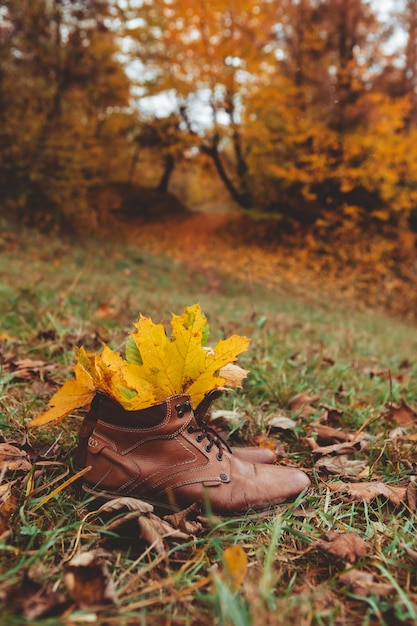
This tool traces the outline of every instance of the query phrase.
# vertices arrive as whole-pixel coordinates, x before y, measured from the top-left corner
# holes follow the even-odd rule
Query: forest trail
[[[281,256],[275,251],[268,251],[258,246],[241,241],[229,231],[231,214],[196,214],[182,218],[168,217],[157,222],[130,223],[125,233],[128,241],[156,254],[161,254],[177,260],[207,275],[214,271],[224,272],[250,282],[254,280],[273,286],[280,285],[285,274]]]
[[[377,308],[415,321],[417,308],[417,265],[415,258],[414,238],[405,244],[399,239],[395,242],[363,233],[352,232],[348,238],[345,233],[340,240],[336,232],[332,239],[319,241],[312,236],[297,234],[264,243],[256,234],[257,222],[253,222],[253,234],[250,221],[239,222],[236,218],[240,214],[205,214],[195,213],[184,216],[168,216],[157,221],[134,220],[118,222],[117,227],[126,242],[151,253],[163,255],[185,264],[207,283],[207,289],[215,291],[222,290],[222,275],[226,274],[238,278],[247,284],[249,290],[254,283],[260,283],[283,294],[290,293],[306,300],[317,300],[325,296],[335,303],[349,303],[357,308]]]

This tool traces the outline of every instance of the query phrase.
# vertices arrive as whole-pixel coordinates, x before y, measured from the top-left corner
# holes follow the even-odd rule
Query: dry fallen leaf
[[[21,359],[13,362],[11,368],[12,374],[14,379],[23,380],[30,380],[40,376],[44,379],[48,374],[56,369],[57,365],[55,364],[50,364],[41,360]]]
[[[0,498],[0,537],[5,533],[7,533],[12,527],[14,519],[14,515],[17,511],[20,500],[20,496],[22,492],[22,481],[18,480],[4,485],[5,489]]]
[[[365,368],[364,371],[371,379],[378,378],[382,380],[386,380],[390,381],[395,380],[403,386],[407,383],[409,377],[406,372],[400,372],[394,373],[388,368],[375,369],[369,368]],[[409,368],[412,365],[408,364],[403,369]]]
[[[207,518],[201,515],[201,503],[192,503],[189,507],[171,515],[166,515],[164,518],[173,528],[178,529],[188,534],[194,536],[200,534],[208,528],[208,522]]]
[[[342,583],[351,587],[354,594],[362,597],[366,597],[369,595],[374,595],[380,597],[385,597],[394,592],[394,587],[388,583],[380,583],[374,580],[374,575],[370,573],[356,570],[350,570],[340,575],[339,579]]]
[[[159,554],[165,554],[164,539],[168,538],[183,539],[189,539],[189,534],[173,527],[168,521],[153,514],[153,505],[135,498],[127,497],[121,497],[112,500],[101,506],[95,513],[108,513],[115,512],[126,509],[126,513],[110,521],[106,525],[106,531],[112,532],[121,528],[133,520],[139,525],[139,533],[138,538],[142,539],[154,547]]]
[[[343,533],[335,531],[331,531],[325,535],[323,539],[316,542],[316,547],[343,560],[353,563],[359,558],[367,555],[370,549],[370,544],[362,539],[356,532]]]
[[[397,427],[389,432],[388,435],[388,439],[393,440],[406,439],[406,430],[402,427]]]
[[[282,443],[277,443],[276,439],[271,439],[264,435],[258,434],[253,437],[253,443],[258,446],[262,448],[266,448],[270,450],[274,453],[277,458],[284,459],[287,455],[285,447]]]
[[[109,512],[118,511],[122,509],[126,509],[133,512],[142,513],[149,513],[153,512],[154,508],[150,503],[141,500],[136,498],[130,497],[119,497],[104,503],[97,511],[97,513],[102,512]]]
[[[316,409],[310,405],[319,400],[320,396],[318,395],[310,395],[312,389],[310,389],[295,395],[289,401],[289,406],[292,411],[297,412],[301,415],[305,417],[315,413]]]
[[[313,422],[309,427],[310,431],[317,434],[317,440],[322,444],[334,444],[338,442],[343,442],[350,441],[354,438],[354,434],[344,432],[335,428],[322,424],[318,422]]]
[[[242,382],[248,375],[249,371],[242,368],[234,363],[230,363],[222,367],[219,371],[219,375],[224,378],[227,384],[234,387],[242,387]]]
[[[399,487],[388,485],[380,481],[374,481],[376,482],[344,483],[329,483],[328,488],[334,492],[339,492],[344,494],[353,500],[363,500],[369,503],[377,497],[382,496],[386,498],[395,505],[399,505],[405,501],[407,489],[406,487]]]
[[[389,380],[391,377],[391,370],[388,368],[382,368],[378,369],[366,367],[363,370],[364,373],[372,379],[377,377],[382,379],[385,380]]]
[[[410,559],[413,563],[417,565],[417,551],[412,549],[404,543],[401,543],[401,547],[403,548]]]
[[[335,426],[339,425],[341,418],[343,415],[344,411],[335,407],[324,404],[320,404],[319,407],[324,409],[325,411],[324,415],[322,416],[321,420],[327,423],[332,424]]]
[[[6,601],[9,608],[13,607],[15,613],[19,613],[24,615],[26,621],[38,620],[42,618],[62,613],[68,603],[68,601],[64,594],[55,592],[51,584],[39,582],[31,577],[30,572],[25,572],[21,580],[16,584],[6,590],[5,596],[2,600]]]
[[[113,582],[110,576],[106,561],[109,556],[108,552],[99,549],[77,554],[65,565],[64,581],[70,596],[80,609],[86,609],[108,603],[112,603],[116,601],[116,596]]]
[[[139,537],[144,540],[150,545],[152,545],[158,554],[165,554],[166,552],[163,540],[167,538],[184,539],[186,540],[190,538],[189,535],[174,528],[165,520],[153,514],[138,516],[138,522],[140,530]]]
[[[413,480],[408,484],[406,492],[406,499],[408,506],[411,511],[415,513],[417,509],[417,486],[416,482]]]
[[[28,472],[32,467],[28,454],[24,451],[8,443],[0,443],[0,471],[21,471]]]
[[[245,550],[239,545],[234,545],[225,549],[223,553],[223,559],[226,573],[231,582],[234,589],[239,589],[243,582],[247,572],[248,566],[248,559]]]
[[[402,397],[400,403],[395,403],[391,402],[386,404],[387,409],[387,417],[393,421],[400,426],[407,427],[412,427],[417,426],[417,414],[407,402]]]
[[[269,419],[267,425],[269,428],[283,430],[293,430],[297,427],[297,423],[293,420],[284,416],[277,416]]]
[[[330,456],[351,455],[356,453],[361,450],[361,444],[360,440],[355,442],[344,442],[336,444],[324,446],[315,446],[312,450],[312,452],[315,457],[326,456]],[[309,439],[308,443],[311,445]]]
[[[233,426],[237,426],[241,424],[245,419],[245,415],[239,409],[233,410],[216,409],[211,411],[210,423],[219,421],[224,422]]]
[[[100,319],[109,319],[114,318],[117,312],[116,312],[115,308],[110,306],[106,303],[101,303],[93,314],[94,317]]]
[[[350,477],[357,477],[363,474],[367,467],[367,461],[359,459],[351,459],[346,455],[340,455],[338,456],[326,456],[322,457],[316,462],[315,466],[319,471],[323,471],[331,475],[336,475]]]

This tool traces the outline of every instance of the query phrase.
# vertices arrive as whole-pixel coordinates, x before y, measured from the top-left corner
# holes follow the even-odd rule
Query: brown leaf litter
[[[369,474],[369,468],[366,460],[360,459],[352,459],[345,455],[333,456],[335,457],[327,456],[321,457],[316,463],[315,467],[319,472],[333,476],[347,477],[354,478],[360,478]]]
[[[8,443],[0,443],[0,471],[16,471],[27,472],[31,470],[32,466],[27,452],[15,446]]]
[[[347,483],[328,483],[327,486],[332,492],[342,494],[350,501],[366,501],[368,504],[378,497],[383,497],[396,506],[406,502],[407,491],[407,487],[392,486],[380,481],[371,481],[369,482]]]
[[[115,603],[116,597],[114,583],[110,575],[107,563],[110,554],[100,549],[98,549],[76,554],[65,566],[64,577],[64,582],[69,594],[72,599],[80,609],[87,609],[109,603]]]
[[[89,512],[83,519],[84,524],[94,516],[106,514],[118,513],[117,517],[108,519],[104,526],[107,532],[118,531],[127,525],[132,523],[136,524],[137,541],[144,541],[160,555],[166,555],[165,541],[188,541],[190,537],[206,528],[204,520],[199,514],[199,505],[193,505],[182,511],[162,518],[154,513],[154,507],[150,504],[137,498],[127,497],[119,497],[105,503],[96,510]],[[77,547],[83,524],[80,528],[76,545]]]
[[[394,588],[391,584],[378,582],[375,578],[374,574],[353,569],[345,572],[339,576],[339,581],[350,587],[353,593],[358,596],[365,597],[372,595],[382,598],[395,592]]]
[[[354,434],[337,429],[331,426],[328,426],[319,422],[314,422],[309,425],[309,431],[317,435],[317,441],[323,445],[328,445],[335,444],[341,442],[352,441],[354,438]]]
[[[367,555],[371,548],[369,543],[361,539],[361,537],[355,532],[342,533],[337,531],[330,531],[324,535],[324,539],[318,540],[314,545],[321,550],[350,563],[353,563],[362,557]]]
[[[32,575],[30,571],[26,571],[19,582],[9,587],[5,586],[0,587],[0,601],[8,606],[8,610],[18,614],[22,614],[27,620],[34,620],[61,615],[69,603],[65,595],[54,590],[54,586],[50,583],[46,583],[36,580]]]
[[[387,418],[393,421],[398,425],[406,428],[415,427],[417,426],[417,412],[408,404],[404,398],[401,398],[400,403],[389,402],[385,405],[387,410],[385,416]]]
[[[320,396],[315,394],[311,395],[312,390],[310,389],[299,393],[294,396],[289,400],[288,404],[291,411],[296,412],[303,417],[307,417],[315,413],[317,409],[312,406],[312,405],[319,400]]]

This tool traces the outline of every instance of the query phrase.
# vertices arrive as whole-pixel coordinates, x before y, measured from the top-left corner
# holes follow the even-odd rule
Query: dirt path
[[[283,294],[289,294],[302,298],[307,302],[326,298],[328,302],[347,304],[356,308],[372,308],[387,310],[391,313],[415,321],[417,317],[417,262],[415,258],[414,240],[408,243],[399,236],[396,242],[389,238],[375,237],[363,232],[343,232],[339,238],[316,239],[311,235],[283,239],[281,243],[262,245],[253,237],[252,224],[249,220],[239,225],[233,214],[193,214],[179,217],[171,216],[154,222],[126,221],[115,224],[127,242],[140,246],[143,250],[175,259],[194,269],[215,290],[221,287],[222,274],[227,273],[247,283],[249,288],[254,283],[261,283]]]
[[[161,254],[186,264],[205,278],[207,284],[215,291],[221,287],[221,273],[231,275],[245,282],[250,290],[253,283],[260,283],[283,294],[289,294],[302,298],[306,301],[317,301],[328,287],[334,292],[334,284],[329,285],[326,275],[320,273],[316,267],[310,266],[306,253],[296,249],[292,255],[278,245],[274,249],[244,243],[241,237],[228,231],[231,227],[230,214],[195,214],[185,218],[169,218],[155,222],[134,222],[124,223],[123,236],[130,244],[138,245],[144,250],[156,254]],[[335,301],[355,297],[355,290],[350,280],[332,296]]]

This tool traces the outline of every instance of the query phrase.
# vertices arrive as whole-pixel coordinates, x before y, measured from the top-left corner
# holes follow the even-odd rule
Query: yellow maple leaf
[[[198,304],[191,307],[186,307],[182,316],[173,315],[171,323],[172,331],[172,341],[171,345],[173,354],[173,358],[177,360],[177,365],[179,382],[178,387],[183,391],[187,386],[188,381],[193,381],[199,375],[204,356],[206,352],[204,348],[205,338],[203,334],[207,325],[207,321]]]
[[[76,351],[77,355],[78,363],[83,369],[86,375],[90,377],[95,390],[110,395],[120,402],[121,390],[125,384],[121,372],[125,362],[121,355],[111,350],[108,346],[104,345],[102,352],[97,354],[85,352],[83,346]]]
[[[244,351],[248,348],[249,342],[249,338],[233,335],[227,339],[219,341],[212,351],[202,350],[203,354],[200,358],[200,364],[199,371],[190,384],[184,387],[183,391],[188,394],[191,398],[193,406],[197,406],[206,394],[213,389],[223,386],[226,383],[231,384],[231,379],[222,375],[221,370],[226,366],[236,360],[238,354]],[[232,386],[237,386],[241,384],[241,378],[238,384],[232,380]]]
[[[191,396],[192,403],[195,407],[208,392],[227,383],[236,386],[241,383],[243,375],[236,384],[237,377],[219,375],[220,369],[236,360],[238,354],[246,350],[250,339],[236,335],[218,342],[214,349],[207,350],[203,345],[206,338],[207,321],[200,306],[197,304],[186,308],[181,316],[173,315],[171,322],[172,334],[168,337],[162,324],[157,325],[147,318],[141,317],[136,326],[137,331],[132,336],[140,353],[142,364],[132,366],[125,374],[128,385],[132,386],[135,377],[147,380],[154,385],[158,402],[169,396],[185,392]]]
[[[92,380],[90,375],[86,373],[79,363],[74,366],[75,380],[67,380],[64,384],[54,395],[48,404],[49,408],[44,412],[40,414],[29,423],[29,427],[42,426],[51,422],[57,422],[63,419],[72,412],[89,404],[93,398],[96,392],[96,388]]]
[[[145,379],[154,386],[158,400],[162,400],[178,392],[179,384],[179,372],[181,368],[181,364],[176,362],[174,352],[171,347],[171,341],[167,336],[163,324],[154,324],[151,319],[141,316],[139,320],[135,325],[137,331],[132,336],[139,350],[142,360],[142,364],[131,368],[127,368],[125,372],[126,379],[131,387],[134,382],[134,377],[137,376],[141,379]]]
[[[77,352],[79,362],[91,376],[95,386],[96,390],[110,396],[118,402],[128,410],[136,410],[150,406],[157,402],[152,384],[138,375],[131,377],[125,375],[129,368],[125,360],[119,353],[115,352],[105,345],[101,353],[95,354],[87,354],[82,347]]]
[[[111,350],[108,346],[104,346],[102,352],[95,355],[95,370],[96,376],[95,380],[97,389],[104,393],[112,396],[120,402],[121,389],[126,385],[122,372],[125,362],[121,355]]]

